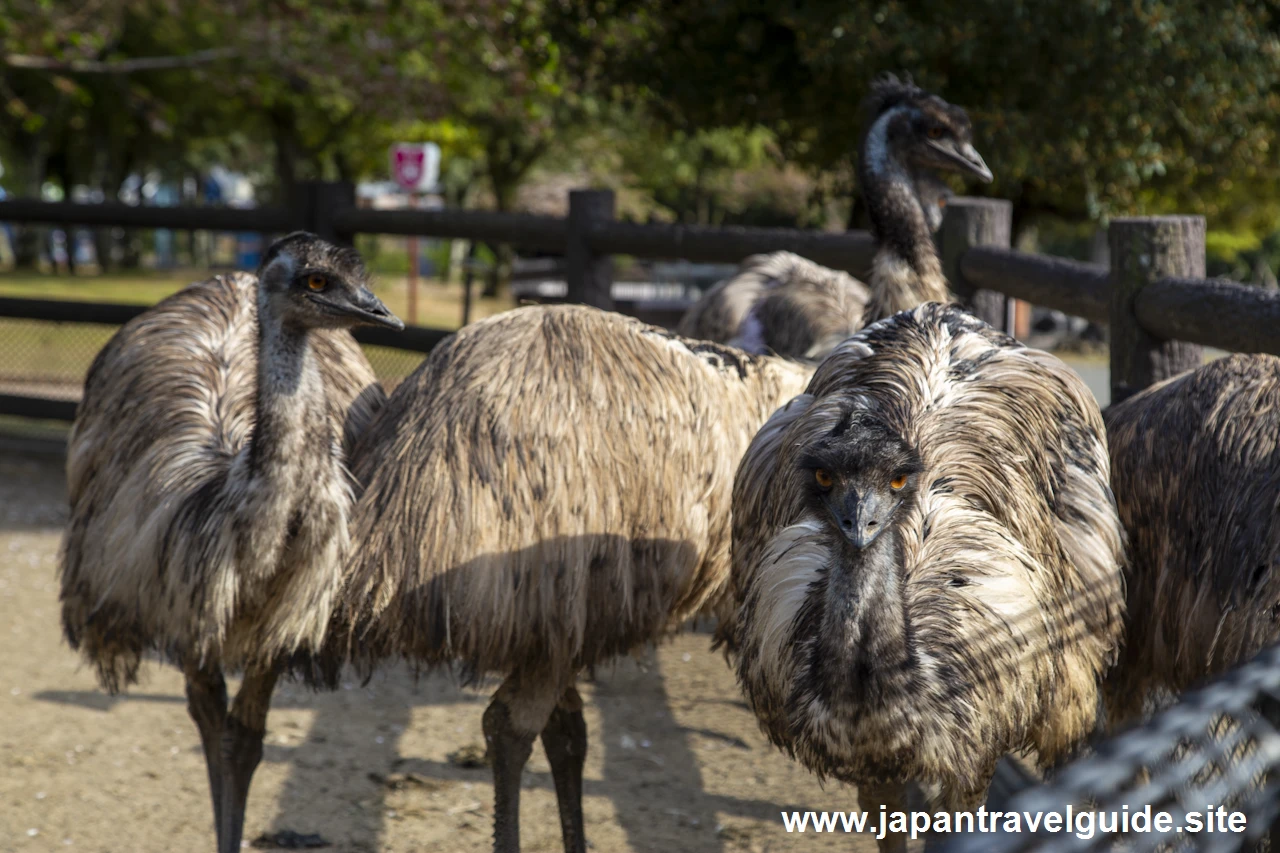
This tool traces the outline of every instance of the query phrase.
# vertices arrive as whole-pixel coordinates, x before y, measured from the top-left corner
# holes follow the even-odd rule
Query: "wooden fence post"
[[[565,258],[568,302],[591,305],[604,310],[612,310],[612,256],[593,254],[589,242],[589,231],[594,224],[614,220],[615,196],[613,190],[574,190],[569,193],[568,231]]]
[[[1140,326],[1134,311],[1135,296],[1147,285],[1166,277],[1204,278],[1206,221],[1201,216],[1161,216],[1114,219],[1109,227],[1111,305],[1110,324],[1110,379],[1112,403],[1116,403],[1154,383],[1202,364],[1202,347],[1187,342],[1159,340]]]
[[[968,306],[970,311],[992,326],[1013,335],[1014,329],[1010,324],[1008,306],[1014,301],[995,291],[976,289],[965,281],[960,270],[960,258],[971,247],[980,246],[1011,247],[1012,204],[1009,200],[974,197],[956,197],[948,202],[938,237],[943,271],[952,289]]]
[[[297,200],[291,203],[301,217],[300,226],[335,244],[346,246],[354,245],[354,233],[337,230],[332,216],[337,211],[356,207],[355,183],[344,181],[331,182],[319,181],[307,181],[298,183]]]

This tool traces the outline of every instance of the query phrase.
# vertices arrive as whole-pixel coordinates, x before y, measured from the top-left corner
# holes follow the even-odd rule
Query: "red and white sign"
[[[399,143],[393,145],[390,150],[391,170],[393,178],[398,185],[407,192],[425,192],[435,187],[439,175],[440,153],[439,146],[433,143]]]

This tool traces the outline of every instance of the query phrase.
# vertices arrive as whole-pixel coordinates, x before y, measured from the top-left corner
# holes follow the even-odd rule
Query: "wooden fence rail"
[[[1170,278],[1162,279],[1146,287],[1136,296],[1134,306],[1138,321],[1147,331],[1158,338],[1184,341],[1236,352],[1280,354],[1280,301],[1274,292],[1221,279]]]
[[[1003,292],[1010,296],[1103,324],[1110,320],[1110,271],[1107,266],[1087,263],[1045,255],[1032,254],[994,247],[974,247],[963,254],[959,266],[961,276],[974,286]]]
[[[621,254],[641,257],[680,258],[696,262],[719,263],[739,263],[748,255],[778,251],[790,251],[827,266],[864,277],[870,268],[875,251],[875,241],[867,231],[832,233],[779,228],[719,227],[687,225],[645,225],[617,222],[594,225],[588,236],[588,242],[593,251],[602,254]]]
[[[52,202],[21,198],[0,200],[0,222],[15,222],[70,226],[84,226],[187,230],[252,231],[267,233],[282,233],[305,226],[286,210],[266,207],[252,208],[210,207],[163,207],[107,202],[100,203]]]
[[[1230,281],[1204,279],[1204,219],[1199,217],[1156,217],[1116,220],[1110,225],[1111,265],[1103,266],[1011,250],[1011,204],[998,199],[952,199],[938,238],[944,269],[956,293],[989,323],[1010,329],[1006,296],[1110,325],[1113,401],[1200,362],[1202,345],[1237,351],[1280,354],[1280,295]],[[156,207],[103,204],[51,203],[26,199],[0,200],[0,222],[143,228],[250,231],[275,234],[303,228],[348,244],[357,232],[471,239],[562,253],[569,300],[611,309],[612,255],[736,263],[751,254],[787,250],[864,278],[873,261],[876,243],[867,232],[828,233],[790,229],[639,224],[616,221],[611,191],[571,191],[568,218],[472,211],[373,210],[357,208],[351,183],[304,182],[292,204],[276,208]],[[0,317],[117,325],[144,310],[144,306],[0,298]],[[365,329],[355,335],[361,342],[427,352],[450,331],[414,327],[402,333]],[[64,403],[0,395],[0,414],[32,411],[68,413]]]

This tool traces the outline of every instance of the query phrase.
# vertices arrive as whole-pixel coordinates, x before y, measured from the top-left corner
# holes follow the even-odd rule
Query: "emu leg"
[[[575,687],[570,687],[561,698],[541,734],[542,743],[550,764],[556,789],[565,853],[585,853],[586,847],[582,809],[582,779],[587,747],[587,730],[582,711],[582,700]]]
[[[532,751],[533,742],[545,728],[562,690],[553,680],[517,672],[512,674],[503,682],[484,714],[482,719],[489,760],[494,774],[495,807],[494,850],[498,853],[519,853],[519,803],[522,772]]]
[[[221,742],[227,715],[227,696],[225,683],[221,669],[217,667],[205,668],[191,666],[184,669],[189,714],[198,728],[205,758],[213,808],[215,833],[220,837],[222,830],[222,797]]]
[[[240,850],[247,798],[252,776],[261,759],[266,719],[271,697],[278,674],[278,669],[271,667],[264,669],[250,669],[246,674],[227,718],[222,740],[222,828],[219,834],[219,853],[236,853]]]
[[[869,823],[874,823],[873,831],[876,836],[883,834],[877,841],[881,853],[906,853],[908,836],[905,832],[888,832],[888,815],[895,811],[906,811],[907,792],[905,783],[876,783],[858,786],[858,799],[861,810],[870,814]],[[880,820],[883,815],[885,824],[881,827]],[[882,805],[886,811],[881,813]]]

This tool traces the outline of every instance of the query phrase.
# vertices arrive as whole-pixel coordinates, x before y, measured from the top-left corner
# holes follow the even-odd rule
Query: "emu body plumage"
[[[844,338],[861,327],[864,310],[871,293],[866,286],[845,272],[826,268],[789,251],[747,257],[735,275],[718,283],[700,298],[683,316],[676,330],[683,336],[721,342],[757,354],[774,353],[789,358],[810,358],[822,356]]]
[[[980,804],[998,759],[1008,752],[1034,747],[1045,764],[1066,756],[1095,728],[1099,680],[1116,655],[1121,636],[1123,536],[1109,484],[1104,426],[1085,383],[1055,357],[1019,344],[956,308],[927,304],[869,327],[837,348],[821,365],[807,390],[768,420],[748,449],[734,484],[733,560],[739,680],[768,738],[817,773],[860,785],[865,804],[902,802],[902,784],[911,781],[933,790],[938,807],[971,808]],[[809,455],[853,439],[864,421],[910,448],[912,485],[872,559],[854,566],[837,527],[806,498]]]
[[[1124,650],[1108,682],[1109,708],[1117,722],[1140,716],[1148,700],[1163,700],[1239,663],[1280,640],[1280,357],[1236,354],[1152,386],[1109,408],[1106,414],[1114,484],[1120,515],[1130,538],[1131,563],[1128,576],[1129,622]]]
[[[652,642],[709,603],[728,577],[729,497],[734,469],[753,433],[775,408],[803,389],[809,373],[800,366],[709,343],[687,340],[627,317],[573,305],[518,309],[466,327],[438,348],[394,393],[355,453],[355,474],[368,485],[355,512],[348,602],[368,602],[369,630],[358,644],[378,655],[401,652],[428,665],[460,661],[480,673],[507,673],[538,662],[555,680],[572,680],[579,670]]]
[[[292,487],[277,493],[255,487],[245,474],[254,426],[258,362],[257,277],[235,272],[189,286],[121,328],[93,362],[68,448],[68,480],[71,514],[63,550],[62,579],[63,622],[69,640],[97,670],[104,687],[114,692],[134,682],[142,654],[154,650],[179,661],[214,659],[235,670],[321,640],[338,584],[339,556],[352,497],[342,458],[385,399],[369,364],[347,331],[321,331],[312,338],[324,393],[322,407],[284,440],[302,444],[320,442],[324,453],[300,453],[285,476]],[[255,531],[232,524],[248,501],[259,501],[264,514]],[[298,516],[294,538],[325,543],[318,553],[307,547],[283,552],[291,515]]]
[[[474,672],[505,677],[483,720],[496,787],[495,835],[499,851],[518,850],[519,776],[535,739],[541,735],[555,778],[567,850],[582,850],[581,775],[587,737],[575,684],[579,671],[654,642],[724,595],[728,569],[730,494],[735,467],[755,431],[774,409],[803,389],[810,371],[788,362],[677,336],[626,317],[579,306],[526,307],[468,326],[437,348],[417,371],[397,388],[354,454],[355,473],[366,486],[354,516],[350,582],[343,599],[364,609],[351,614],[353,656],[371,662],[396,653],[425,666],[459,662]]]
[[[99,354],[90,370],[67,452],[71,510],[60,567],[63,628],[70,645],[97,669],[102,685],[114,693],[136,680],[142,654],[154,650],[184,670],[189,713],[198,727],[207,764],[219,853],[239,851],[249,785],[261,755],[268,707],[280,666],[291,654],[320,648],[339,587],[354,493],[344,454],[386,398],[347,328],[365,322],[402,326],[369,291],[359,255],[297,232],[268,247],[259,277],[235,274],[192,285],[124,325]],[[224,676],[227,669],[244,669],[244,681],[229,708]]]

